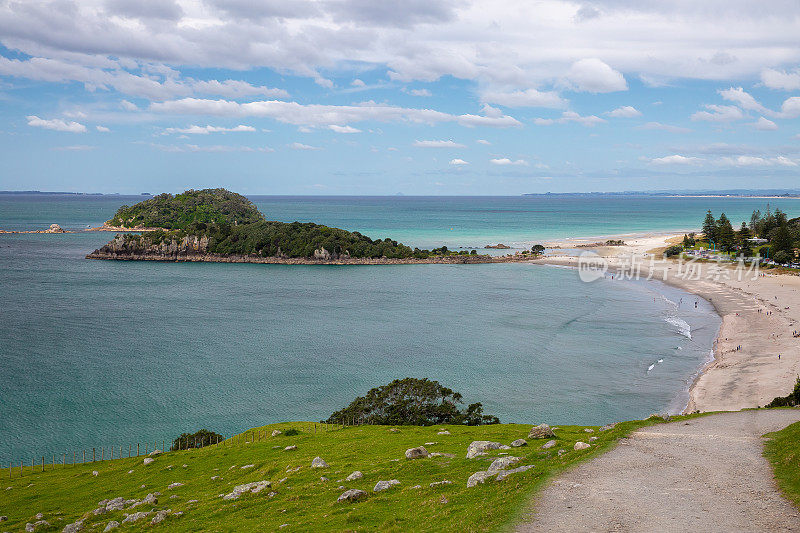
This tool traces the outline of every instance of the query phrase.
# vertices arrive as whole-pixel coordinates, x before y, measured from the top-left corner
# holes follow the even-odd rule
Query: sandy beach
[[[584,251],[593,251],[607,261],[609,273],[631,270],[631,265],[636,265],[642,278],[651,277],[709,300],[723,320],[714,349],[714,360],[707,364],[690,388],[690,400],[685,412],[701,411],[734,410],[763,406],[777,396],[784,396],[792,390],[796,378],[800,373],[800,338],[793,337],[793,332],[800,329],[800,275],[777,274],[765,269],[755,279],[752,272],[737,272],[734,266],[719,267],[713,263],[693,263],[690,267],[675,260],[651,263],[655,252],[680,239],[683,235],[649,235],[627,240],[625,246],[587,248],[576,254],[554,254],[539,261],[545,263],[566,266],[578,266],[578,254]],[[575,240],[558,242],[564,248],[574,247]]]

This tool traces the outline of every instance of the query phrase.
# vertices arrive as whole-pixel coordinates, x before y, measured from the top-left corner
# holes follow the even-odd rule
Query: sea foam
[[[690,339],[692,338],[690,325],[685,321],[679,317],[675,316],[668,316],[664,318],[666,322],[676,327],[678,333]]]

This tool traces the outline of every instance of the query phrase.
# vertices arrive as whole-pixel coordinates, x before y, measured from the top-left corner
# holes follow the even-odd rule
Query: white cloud
[[[623,75],[598,58],[588,58],[579,60],[572,64],[565,76],[566,85],[573,90],[594,93],[603,93],[627,90],[628,87]]]
[[[275,151],[270,147],[261,147],[255,148],[247,146],[217,145],[200,145],[192,144],[176,145],[150,144],[151,147],[164,152],[177,153],[220,153],[243,152],[252,152],[250,153],[261,152],[267,153]]]
[[[677,154],[673,154],[675,155],[671,155],[658,158],[654,158],[650,160],[651,163],[657,165],[689,165],[696,164],[702,161],[702,159],[695,157],[689,157]]]
[[[649,122],[641,126],[637,127],[637,129],[650,130],[659,130],[666,131],[672,133],[688,133],[692,131],[691,129],[677,126],[673,125],[665,124],[658,122]]]
[[[800,97],[791,97],[783,102],[782,106],[782,110],[779,116],[786,118],[795,118],[800,116]]]
[[[422,148],[463,148],[466,146],[462,144],[454,142],[453,140],[416,140],[411,146]]]
[[[758,130],[767,131],[771,131],[779,129],[777,125],[774,121],[769,120],[762,116],[756,122],[749,124]]]
[[[776,165],[781,166],[792,167],[799,166],[796,162],[784,156],[780,156],[772,158],[768,158],[745,155],[741,155],[736,157],[722,157],[717,163],[724,166],[745,167],[774,166]]]
[[[490,159],[490,163],[495,165],[504,166],[514,165],[515,166],[528,166],[528,161],[521,159],[514,160],[507,158],[498,158],[494,159]]]
[[[90,151],[96,149],[96,146],[88,145],[70,145],[68,146],[63,146],[55,147],[54,150],[61,151]]]
[[[345,126],[333,125],[329,125],[328,128],[333,131],[337,133],[348,134],[357,133],[361,133],[362,130],[346,125]]]
[[[164,133],[169,134],[178,133],[182,134],[205,135],[213,133],[246,132],[255,132],[256,128],[245,125],[240,125],[233,127],[220,127],[208,125],[204,126],[191,125],[185,128],[165,128]]]
[[[272,118],[281,122],[301,126],[327,127],[332,124],[340,125],[371,120],[389,122],[407,122],[432,124],[446,122],[453,122],[463,126],[512,127],[521,126],[521,123],[512,117],[500,114],[495,116],[464,114],[454,115],[429,109],[406,108],[372,102],[364,102],[358,105],[337,105],[303,104],[276,100],[239,103],[234,101],[185,98],[184,99],[151,103],[150,109],[156,112],[172,114],[205,115],[240,117],[251,116]]]
[[[563,124],[571,122],[575,122],[587,127],[592,127],[606,122],[605,120],[594,115],[583,116],[573,111],[565,111],[559,119],[553,119],[535,118],[533,122],[537,125],[543,126],[547,126],[555,124]]]
[[[412,95],[422,97],[431,97],[432,93],[427,89],[412,89],[408,91]]]
[[[321,148],[301,143],[295,142],[286,146],[294,150],[311,151],[321,150]]]
[[[457,166],[468,165],[469,163],[463,159],[455,158],[450,161],[449,164]]]
[[[714,80],[751,79],[761,74],[766,86],[785,86],[783,81],[772,82],[779,65],[796,65],[800,56],[796,48],[798,2],[782,1],[779,8],[767,9],[753,0],[663,2],[619,0],[594,0],[589,3],[542,0],[533,4],[519,0],[476,0],[472,2],[435,2],[415,0],[392,5],[366,0],[263,2],[229,0],[138,2],[133,0],[87,1],[70,3],[28,2],[0,2],[0,32],[5,46],[29,55],[75,58],[105,68],[111,57],[126,65],[153,62],[247,71],[264,67],[309,77],[325,84],[318,71],[349,70],[355,65],[379,65],[388,69],[396,79],[432,81],[446,76],[478,82],[482,86],[526,88],[566,79],[568,84],[594,92],[626,88],[620,71],[646,79],[693,79]]]
[[[492,145],[490,144],[492,143],[487,140],[483,139],[479,139],[476,141],[478,144],[487,145]]]
[[[605,113],[607,116],[617,118],[633,118],[638,117],[643,114],[632,106],[623,106],[615,109],[609,112]]]
[[[698,111],[691,115],[691,120],[696,121],[723,122],[735,121],[744,118],[742,111],[737,106],[719,105],[705,105],[705,108],[710,111]]]
[[[26,116],[29,126],[42,128],[56,131],[76,133],[82,133],[87,131],[87,129],[84,125],[74,121],[68,122],[61,119],[42,119],[34,115]]]
[[[211,95],[232,98],[240,98],[248,96],[261,96],[277,98],[288,98],[288,94],[285,90],[252,85],[246,82],[237,80],[199,80],[176,77],[171,69],[166,70],[167,74],[156,77],[146,72],[140,74],[128,72],[119,61],[112,63],[115,68],[111,69],[97,68],[59,59],[40,57],[33,57],[24,60],[12,59],[0,56],[0,74],[10,76],[46,82],[59,83],[77,82],[84,84],[86,90],[93,92],[100,90],[114,90],[120,93],[155,100],[159,100],[192,95]]]
[[[718,92],[722,97],[725,100],[733,102],[743,109],[748,110],[756,111],[760,113],[771,113],[766,108],[756,101],[754,97],[745,91],[744,91],[742,87],[732,87],[726,90],[719,90]]]
[[[765,69],[761,74],[762,83],[766,86],[773,89],[780,89],[788,91],[791,91],[800,89],[800,69],[796,69],[792,72],[781,71],[773,69]]]
[[[508,91],[490,90],[484,91],[481,95],[482,101],[515,108],[522,107],[562,108],[567,106],[568,101],[564,99],[555,91],[539,91],[536,89],[530,88],[525,90]]]
[[[110,132],[110,129],[106,127],[99,125],[96,126],[96,131],[105,133],[106,132]]]

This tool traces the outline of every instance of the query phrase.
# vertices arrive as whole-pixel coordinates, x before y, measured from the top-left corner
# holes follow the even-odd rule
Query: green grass
[[[765,445],[764,455],[772,465],[776,481],[784,495],[797,506],[800,507],[800,421],[779,431],[765,435],[768,439]]]
[[[398,432],[390,432],[388,426],[366,426],[329,429],[309,422],[282,423],[257,428],[221,444],[197,450],[169,452],[157,457],[154,463],[144,467],[143,457],[46,468],[44,472],[15,468],[10,479],[8,469],[0,470],[0,513],[10,519],[0,525],[0,530],[19,531],[41,511],[54,532],[83,517],[85,530],[101,531],[110,520],[122,521],[123,513],[167,509],[184,512],[183,516],[171,517],[153,527],[149,519],[121,526],[120,531],[160,528],[172,531],[267,531],[288,524],[282,531],[330,530],[341,531],[482,531],[503,529],[516,521],[528,504],[533,493],[553,476],[576,463],[604,452],[635,429],[662,421],[658,419],[619,423],[611,430],[586,433],[583,426],[563,426],[556,430],[557,445],[549,450],[540,450],[545,440],[532,440],[527,447],[491,451],[488,457],[465,459],[467,447],[472,440],[494,440],[505,444],[527,435],[531,425],[400,427]],[[467,478],[476,471],[484,470],[501,452],[524,458],[518,465],[535,464],[535,468],[506,478],[467,489]],[[91,512],[100,500],[114,498],[139,499],[154,491],[162,492],[157,505],[141,505],[133,511],[117,511],[95,516]],[[273,486],[257,494],[245,494],[238,500],[226,501],[220,498],[237,484],[269,479]],[[405,460],[404,450],[429,442],[428,451],[455,454],[451,457]],[[368,498],[358,503],[337,504],[341,486],[368,491]],[[378,480],[400,479],[401,484],[378,494],[372,490]],[[575,441],[587,441],[592,436],[599,437],[587,451],[573,451]],[[269,437],[273,429],[300,429],[300,435]],[[320,455],[330,466],[324,469],[310,469],[312,458]],[[363,472],[364,478],[353,482],[340,481],[357,469]],[[431,488],[429,483],[449,479],[453,484]],[[166,489],[174,481],[185,485],[173,490]],[[297,451],[283,451],[287,445],[297,445]],[[256,466],[245,471],[239,467],[250,463]],[[436,435],[444,427],[452,435]],[[216,474],[224,479],[211,481]]]

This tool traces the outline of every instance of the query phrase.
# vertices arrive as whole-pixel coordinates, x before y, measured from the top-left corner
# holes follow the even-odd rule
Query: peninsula
[[[359,233],[312,223],[268,221],[246,197],[223,189],[187,190],[176,195],[164,193],[131,206],[123,205],[103,227],[122,232],[104,246],[87,255],[88,259],[291,264],[420,264],[443,263],[491,263],[526,261],[539,255],[529,252],[500,256],[481,255],[474,250],[451,251],[445,246],[431,250],[410,247],[387,238],[374,240]]]

